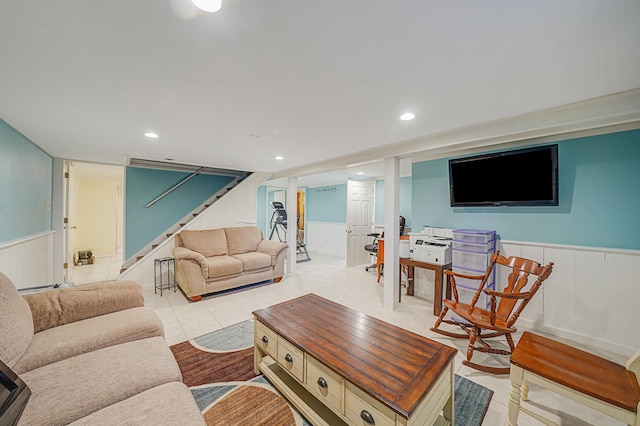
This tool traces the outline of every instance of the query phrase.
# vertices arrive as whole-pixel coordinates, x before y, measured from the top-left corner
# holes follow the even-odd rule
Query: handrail
[[[163,193],[147,204],[146,205],[145,207],[148,208],[152,206],[160,200],[179,187],[185,183],[189,180],[198,175],[203,168],[204,167],[200,167],[190,175],[185,178],[169,189]]]

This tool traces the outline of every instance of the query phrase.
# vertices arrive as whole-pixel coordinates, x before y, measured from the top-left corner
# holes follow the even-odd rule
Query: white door
[[[373,225],[372,221],[373,195],[373,191],[374,185],[372,181],[363,182],[359,181],[348,181],[347,196],[347,266],[351,266],[370,262],[370,254],[363,249],[365,245],[371,243],[371,238],[366,235],[372,232]]]
[[[64,238],[65,249],[64,253],[66,258],[64,261],[67,266],[65,274],[65,281],[73,281],[72,273],[75,262],[74,255],[77,251],[77,238],[78,202],[78,183],[72,162],[65,161],[65,198],[64,202],[65,206],[65,223],[64,228],[65,234]]]

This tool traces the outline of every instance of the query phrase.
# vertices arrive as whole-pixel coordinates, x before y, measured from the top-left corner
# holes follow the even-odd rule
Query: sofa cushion
[[[185,230],[180,233],[184,247],[202,254],[206,257],[224,255],[228,254],[227,243],[224,229],[214,229],[212,230],[199,230],[191,231]]]
[[[153,309],[144,307],[140,307],[99,316],[49,329],[35,334],[30,346],[14,367],[14,371],[18,374],[52,363],[78,355],[109,346],[156,336],[164,337],[163,324]]]
[[[239,254],[232,256],[241,261],[243,265],[243,270],[246,272],[250,272],[254,271],[267,269],[271,268],[271,256],[263,253],[253,252]]]
[[[243,227],[238,227],[224,228],[226,235],[227,242],[229,253],[229,255],[233,255],[250,252],[255,252],[259,244],[263,240],[261,230],[255,226],[247,226]]]
[[[20,376],[31,390],[32,394],[20,420],[21,424],[32,425],[61,425],[70,423],[104,408],[165,383],[181,381],[181,373],[170,349],[160,336],[108,347],[54,363],[24,373]],[[156,401],[160,405],[165,401]]]
[[[241,261],[230,256],[218,256],[206,258],[209,273],[208,278],[214,278],[239,274],[243,272],[243,265]]]
[[[98,411],[71,424],[75,426],[86,425],[150,425],[207,425],[191,392],[184,383],[173,382],[158,386]]]
[[[34,326],[31,312],[28,304],[18,293],[16,288],[8,277],[0,272],[0,360],[10,368],[13,368],[15,364],[23,355],[31,343],[34,332]]]
[[[257,248],[257,252],[263,253],[271,257],[271,265],[274,266],[276,265],[276,259],[280,253],[288,248],[287,244],[282,242],[267,240],[262,240]]]
[[[121,281],[107,281],[68,288],[58,289],[22,296],[29,304],[33,320],[35,332],[89,318],[131,308],[144,306],[144,298],[141,285],[134,281],[125,280]]]

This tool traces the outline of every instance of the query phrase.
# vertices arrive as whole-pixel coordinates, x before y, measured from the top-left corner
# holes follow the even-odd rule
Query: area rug
[[[183,374],[183,381],[190,389],[208,425],[223,425],[236,426],[241,425],[264,426],[285,425],[306,426],[311,424],[294,409],[262,375],[256,376],[253,370],[253,321],[245,321],[170,347]],[[477,426],[481,425],[494,392],[456,374],[455,379],[455,424],[462,426]]]

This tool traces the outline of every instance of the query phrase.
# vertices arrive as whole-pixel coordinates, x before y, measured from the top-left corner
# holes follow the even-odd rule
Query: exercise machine
[[[271,240],[275,232],[279,241],[286,243],[287,221],[287,213],[282,203],[277,201],[270,202],[270,204],[274,211],[271,218],[271,224],[272,230],[268,240]],[[298,224],[299,218],[298,216],[296,223],[296,253],[297,255],[296,262],[311,261],[306,246],[301,235]]]

